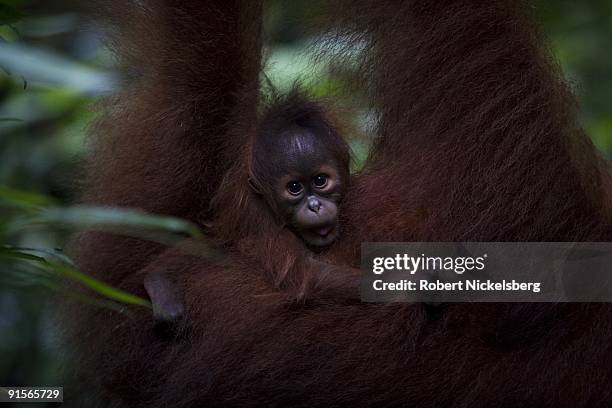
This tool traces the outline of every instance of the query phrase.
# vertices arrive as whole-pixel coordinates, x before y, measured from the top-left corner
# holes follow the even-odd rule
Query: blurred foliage
[[[595,144],[608,158],[612,160],[612,2],[608,0],[593,0],[578,2],[570,0],[548,0],[539,2],[540,6],[538,10],[551,43],[553,51],[561,63],[566,76],[572,83],[581,107],[581,120],[585,129]]]
[[[98,294],[111,289],[92,281],[85,282],[59,250],[67,239],[67,227],[126,226],[131,231],[154,227],[173,233],[182,231],[194,235],[193,229],[179,220],[155,219],[144,214],[67,206],[77,198],[75,192],[81,173],[79,162],[87,150],[86,129],[94,116],[92,102],[114,89],[116,84],[112,58],[102,44],[100,31],[94,26],[84,27],[84,19],[77,11],[78,2],[74,0],[0,0],[0,186],[4,186],[0,193],[0,282],[0,385],[62,385],[58,372],[60,364],[56,342],[57,330],[50,318],[47,286],[57,286],[57,274],[80,281]],[[553,50],[573,85],[581,105],[581,122],[596,145],[608,158],[612,158],[612,5],[609,0],[538,0],[536,5]],[[268,43],[266,74],[275,86],[284,90],[300,78],[314,95],[342,98],[340,79],[329,67],[312,64],[313,52],[308,46],[311,41],[308,22],[325,12],[320,1],[291,1],[271,0],[267,4],[265,26]],[[368,125],[368,112],[355,111],[351,121],[361,130]],[[359,157],[366,155],[364,145],[357,140],[355,146]]]

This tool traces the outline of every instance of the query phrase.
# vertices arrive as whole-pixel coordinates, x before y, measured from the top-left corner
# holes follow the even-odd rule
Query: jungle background
[[[141,224],[175,232],[192,228],[178,220],[152,219],[129,213],[106,213],[99,209],[79,209],[71,206],[78,198],[77,186],[81,175],[80,161],[87,150],[87,126],[95,116],[94,102],[112,91],[117,83],[111,53],[105,48],[100,27],[86,23],[84,16],[78,12],[78,1],[44,0],[0,0],[0,386],[61,385],[62,351],[57,341],[60,331],[53,322],[50,296],[64,293],[56,282],[59,275],[81,282],[97,295],[127,304],[139,302],[96,282],[90,282],[71,267],[61,250],[70,231],[99,222]],[[580,100],[580,122],[603,155],[612,160],[612,2],[608,0],[539,0],[535,4],[552,48]],[[266,72],[277,87],[287,87],[304,72],[310,72],[309,85],[315,94],[323,95],[337,78],[325,69],[309,69],[309,40],[304,21],[325,10],[313,10],[313,1],[268,1],[265,24],[269,61]],[[356,145],[357,154],[363,154],[363,149]]]

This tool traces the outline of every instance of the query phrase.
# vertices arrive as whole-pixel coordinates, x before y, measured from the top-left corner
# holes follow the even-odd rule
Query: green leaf
[[[80,229],[94,229],[124,233],[141,237],[155,239],[155,232],[170,232],[174,234],[185,234],[196,240],[203,240],[203,235],[199,228],[194,224],[178,218],[154,215],[131,209],[98,207],[72,206],[74,207],[53,207],[43,209],[38,213],[24,219],[22,223],[31,225],[42,224],[57,224]]]
[[[39,208],[55,204],[55,200],[47,196],[22,190],[15,189],[0,185],[0,204],[3,202],[17,207],[26,209]]]
[[[50,272],[45,275],[41,268],[35,269],[29,268],[25,270],[16,266],[9,268],[0,277],[0,286],[9,287],[15,290],[30,290],[33,288],[41,288],[61,293],[64,298],[76,301],[85,304],[107,309],[124,314],[129,314],[129,309],[123,304],[113,301],[81,293],[77,291],[71,290],[53,282]]]
[[[45,263],[54,271],[83,284],[94,291],[110,299],[123,303],[136,305],[151,308],[150,302],[144,299],[113,287],[101,281],[91,277],[69,266],[51,262]]]
[[[49,257],[54,258],[61,262],[65,263],[72,266],[75,266],[74,262],[60,250],[46,249],[37,248],[17,247],[13,247],[5,244],[4,249],[10,249],[24,253],[29,253],[40,254],[43,258],[48,259]]]
[[[119,303],[110,300],[100,299],[85,295],[74,291],[70,291],[62,288],[63,287],[58,287],[56,290],[64,295],[69,298],[78,302],[91,305],[98,307],[108,309],[120,313],[124,314],[128,314],[129,312],[126,307]]]
[[[5,248],[0,248],[0,257],[33,262],[43,269],[53,272],[58,275],[66,277],[82,284],[97,293],[109,299],[123,303],[141,306],[151,309],[151,305],[149,301],[121,290],[113,287],[99,280],[89,276],[77,270],[71,266],[60,263],[49,261],[42,257],[25,252],[17,249]]]

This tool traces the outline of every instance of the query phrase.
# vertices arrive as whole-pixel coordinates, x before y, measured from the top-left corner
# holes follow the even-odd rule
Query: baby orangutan
[[[253,143],[249,173],[249,184],[255,193],[263,198],[279,223],[283,223],[292,231],[299,236],[310,249],[318,251],[331,245],[339,235],[338,208],[348,185],[349,176],[350,151],[347,144],[325,118],[313,102],[311,107],[308,100],[302,100],[300,105],[287,102],[279,108],[272,110],[261,124],[260,131]]]
[[[258,129],[245,153],[247,160],[232,167],[225,176],[212,205],[217,216],[211,230],[217,245],[225,250],[230,258],[234,254],[265,273],[271,286],[286,293],[289,299],[305,300],[324,297],[329,299],[359,301],[359,275],[354,268],[334,266],[318,259],[340,235],[339,208],[349,183],[350,148],[328,119],[325,110],[321,105],[294,92],[272,104],[260,122]],[[177,320],[183,313],[182,297],[165,270],[145,275],[145,287],[160,320]]]

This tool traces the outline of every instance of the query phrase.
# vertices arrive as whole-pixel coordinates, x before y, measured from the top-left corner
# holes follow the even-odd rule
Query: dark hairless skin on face
[[[325,145],[323,136],[306,129],[291,129],[278,135],[278,141],[257,140],[254,151],[269,152],[265,160],[274,163],[274,167],[254,168],[252,177],[257,178],[255,184],[266,187],[259,190],[267,201],[272,203],[278,213],[277,217],[304,240],[306,245],[317,250],[324,249],[333,243],[339,234],[338,217],[338,207],[348,181],[342,179],[348,173],[348,169],[339,169],[337,160]],[[261,159],[255,163],[263,163]]]

